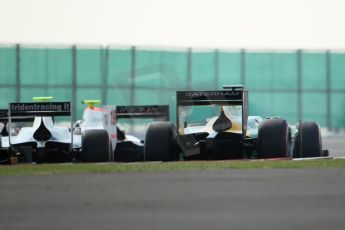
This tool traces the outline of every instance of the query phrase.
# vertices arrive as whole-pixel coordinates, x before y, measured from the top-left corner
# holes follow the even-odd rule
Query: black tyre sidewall
[[[302,127],[302,152],[300,152],[300,134],[299,132],[296,136],[294,148],[294,154],[293,156],[297,158],[300,157],[304,158],[311,157],[320,157],[322,153],[322,143],[321,138],[320,129],[317,123],[315,122],[301,122],[301,127],[297,126],[297,127],[299,131]]]
[[[112,153],[110,145],[110,139],[107,131],[105,130],[85,130],[82,135],[82,158],[83,162],[107,162],[111,161],[112,157],[111,156]]]
[[[269,119],[263,121],[260,125],[258,133],[258,158],[281,158],[289,156],[289,139],[290,141],[289,134],[289,126],[286,120],[282,119]]]
[[[147,131],[145,136],[144,147],[144,157],[145,161],[170,161],[174,160],[174,152],[175,154],[174,147],[174,125],[169,122],[156,121],[158,122],[153,122],[148,125]]]

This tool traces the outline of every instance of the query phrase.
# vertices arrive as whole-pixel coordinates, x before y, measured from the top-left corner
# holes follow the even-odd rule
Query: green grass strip
[[[93,164],[79,163],[81,164],[27,164],[5,165],[0,165],[0,175],[48,175],[61,174],[84,173],[124,173],[139,172],[162,171],[172,171],[195,170],[207,170],[230,169],[285,169],[308,168],[345,168],[345,159],[338,159],[334,160],[328,159],[318,160],[299,161],[283,160],[259,160],[249,161],[243,160],[221,161],[192,161],[170,162],[151,162],[129,163],[115,163]]]

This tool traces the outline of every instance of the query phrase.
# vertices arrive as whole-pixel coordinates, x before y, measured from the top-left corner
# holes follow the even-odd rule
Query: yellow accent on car
[[[87,105],[88,107],[92,107],[96,104],[101,104],[101,100],[83,100],[82,103]]]
[[[223,132],[234,133],[242,133],[242,123],[238,121],[234,121],[236,120],[231,119],[232,123],[232,127],[229,129]],[[205,131],[210,132],[208,133],[214,132],[212,128],[212,126],[214,122],[212,122],[208,124],[205,127]],[[216,120],[215,118],[214,121]]]

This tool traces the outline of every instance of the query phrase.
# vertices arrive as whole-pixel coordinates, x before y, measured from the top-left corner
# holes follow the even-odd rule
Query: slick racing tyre
[[[158,122],[153,122],[149,124],[146,134],[144,144],[144,155],[145,161],[171,161],[175,159],[175,147],[174,140],[175,140],[174,136],[175,130],[173,124],[168,122],[156,121]]]
[[[322,143],[321,138],[320,129],[318,124],[314,122],[302,122],[300,127],[299,123],[297,126],[298,131],[299,130],[298,134],[296,135],[293,154],[293,157],[296,158],[303,157],[301,158],[314,157],[318,157],[322,156]]]
[[[282,119],[269,119],[263,121],[260,125],[258,132],[258,158],[279,158],[288,157],[289,153],[290,137],[289,126],[286,120]]]
[[[82,135],[82,156],[83,162],[107,162],[111,161],[112,158],[113,160],[112,153],[113,155],[112,150],[108,133],[106,130],[85,130]]]

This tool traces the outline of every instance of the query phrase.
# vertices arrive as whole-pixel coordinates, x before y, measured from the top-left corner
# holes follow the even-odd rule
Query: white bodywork
[[[103,106],[102,108],[94,107],[89,107],[85,108],[83,115],[83,120],[77,121],[75,127],[77,129],[75,133],[80,134],[85,130],[96,129],[107,130],[112,143],[112,149],[114,150],[116,147],[117,138],[116,121],[116,107],[114,106]],[[79,134],[78,138],[82,138]],[[81,140],[76,140],[81,142]]]
[[[128,141],[138,146],[143,146],[143,143],[141,143],[140,139],[134,136],[126,134],[125,140],[117,140],[116,117],[116,106],[107,106],[102,106],[101,108],[95,107],[87,107],[84,111],[83,116],[83,120],[78,122],[80,128],[80,132],[90,129],[104,129],[108,131],[112,144],[113,150],[115,150],[117,142],[121,142]]]
[[[51,138],[48,141],[63,143],[71,143],[72,141],[71,133],[68,128],[64,127],[59,127],[55,126],[53,122],[52,117],[35,117],[32,127],[25,127],[21,128],[17,134],[3,137],[1,137],[1,147],[10,147],[10,143],[13,145],[23,143],[36,142],[38,147],[44,147],[46,142],[46,141],[43,142],[35,140],[33,136],[35,132],[39,127],[42,121],[51,134]],[[81,141],[76,141],[78,139],[81,140],[81,138],[74,134],[73,139],[74,139],[73,144],[73,148],[77,148],[81,146]]]
[[[70,128],[56,126],[53,121],[52,117],[35,117],[32,127],[24,127],[20,129],[18,133],[14,133],[9,136],[1,137],[1,147],[10,147],[10,142],[11,145],[24,143],[36,142],[38,147],[44,147],[46,142],[72,143],[73,143],[72,148],[81,148],[82,135],[81,135],[84,130],[95,129],[103,129],[107,130],[109,134],[112,141],[112,145],[113,149],[115,149],[117,137],[116,136],[116,118],[114,113],[115,107],[109,105],[108,107],[92,109],[86,108],[83,115],[83,120],[76,123],[74,128],[73,137]],[[44,125],[48,130],[51,134],[51,138],[46,141],[38,141],[34,139],[34,134],[41,124],[42,121]]]
[[[139,146],[143,147],[144,145],[139,138],[135,137],[136,136],[126,134],[126,137],[122,142],[129,141],[127,142],[131,142],[136,145]],[[121,142],[120,140],[118,141]]]

